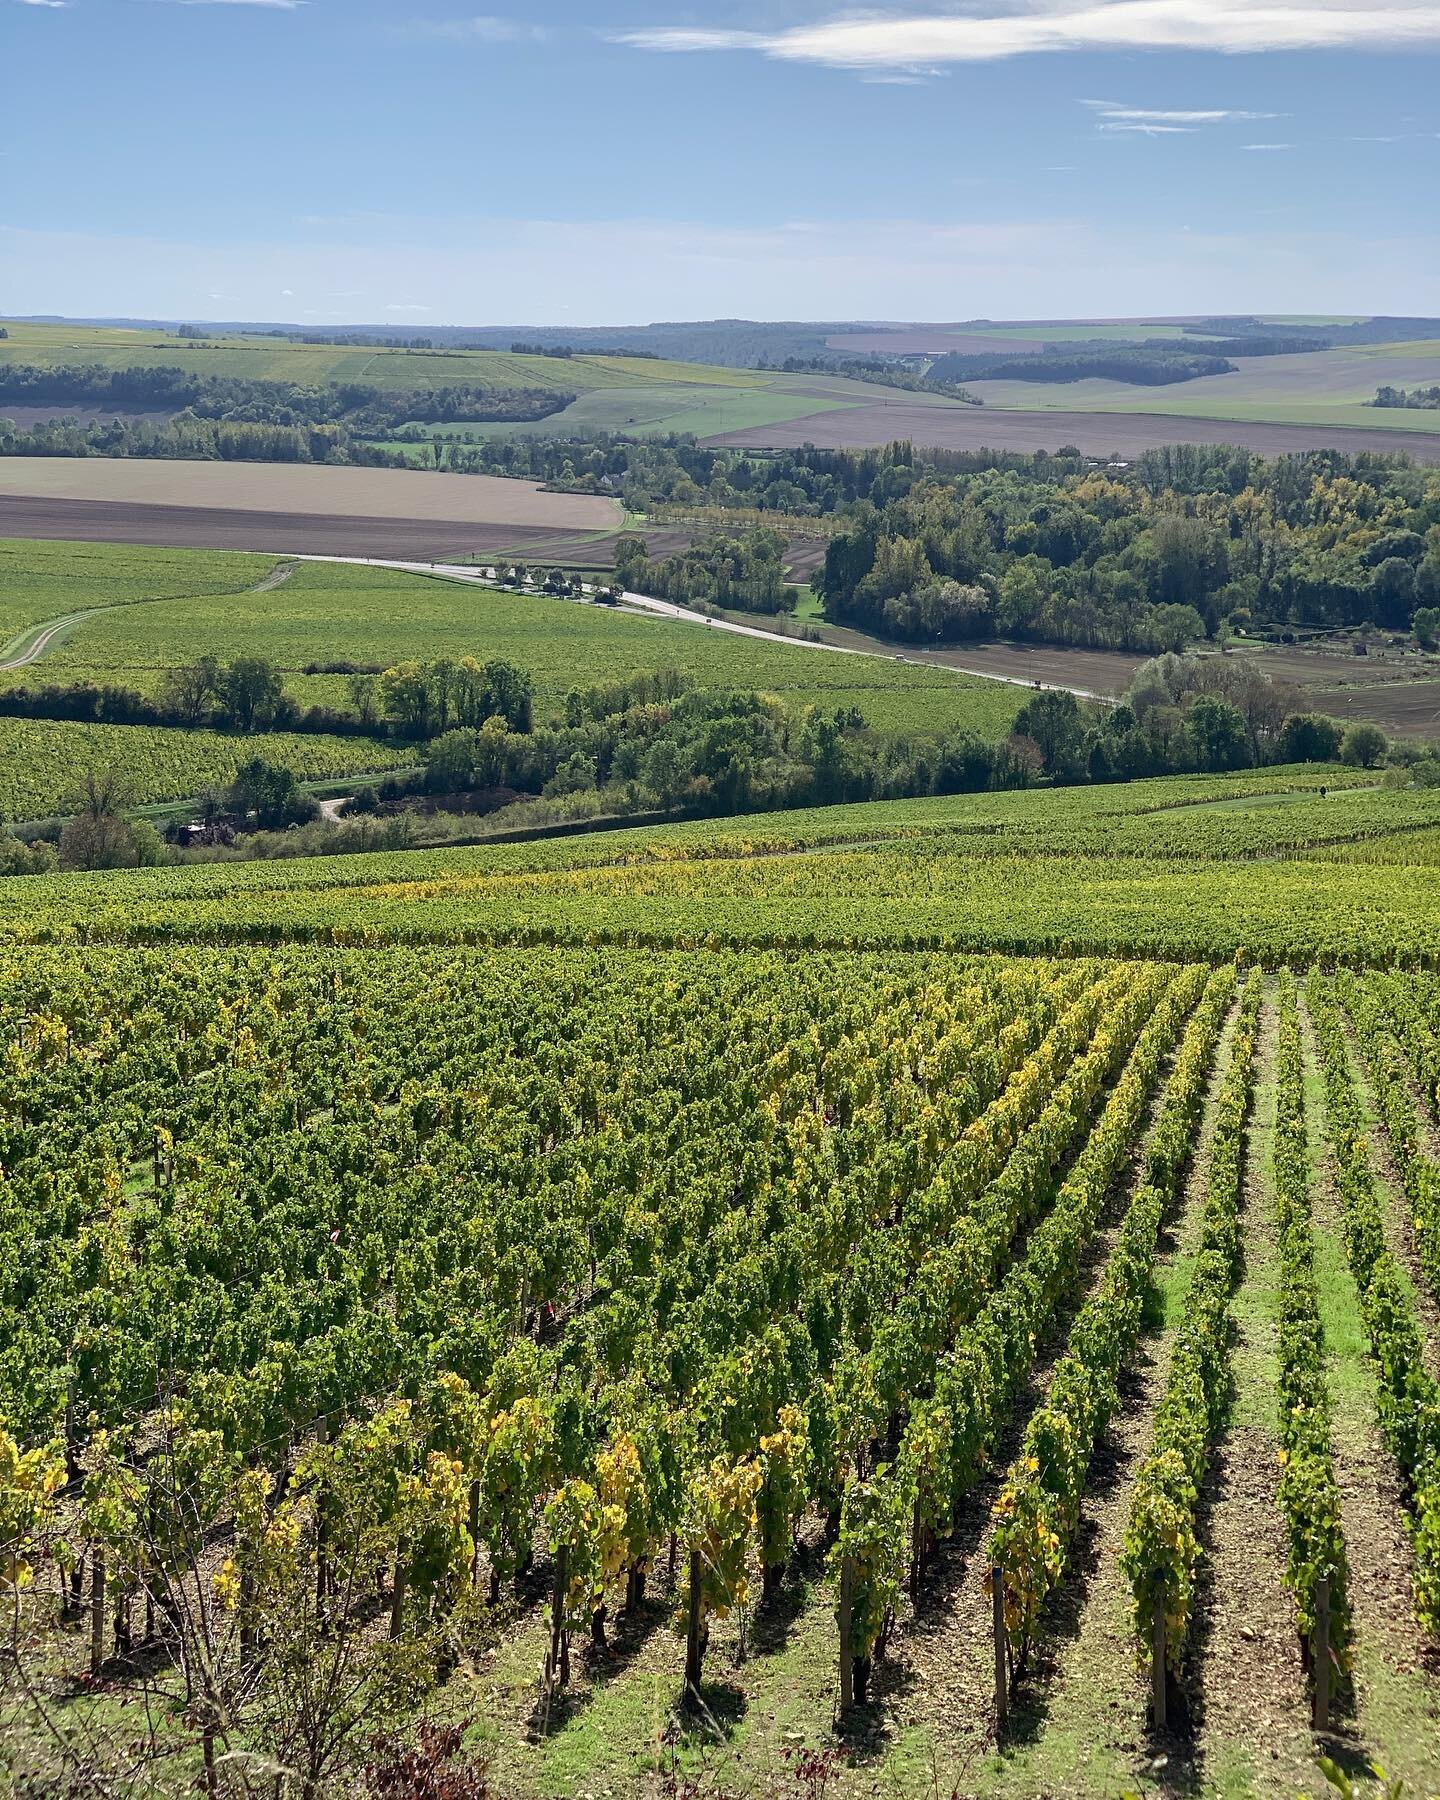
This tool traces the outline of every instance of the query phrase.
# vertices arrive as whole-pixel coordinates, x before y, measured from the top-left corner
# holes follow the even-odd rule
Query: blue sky
[[[430,0],[0,0],[0,312],[395,323],[608,323],[701,317],[950,319],[1240,311],[1440,312],[1440,0],[996,0],[851,12],[809,0],[526,0],[500,15]]]

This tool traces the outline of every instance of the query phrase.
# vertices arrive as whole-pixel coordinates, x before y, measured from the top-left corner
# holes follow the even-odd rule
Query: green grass
[[[622,679],[638,670],[680,669],[706,687],[743,686],[774,693],[791,706],[858,707],[876,729],[941,732],[967,727],[994,739],[1007,732],[1019,703],[1013,688],[937,669],[748,640],[696,623],[637,617],[558,600],[521,596],[404,573],[324,563],[301,563],[287,582],[264,592],[248,592],[273,566],[275,558],[220,557],[204,552],[156,552],[19,543],[0,546],[0,561],[25,593],[27,613],[11,630],[122,598],[137,602],[148,591],[171,596],[97,613],[79,624],[43,661],[0,679],[12,682],[96,680],[156,691],[166,670],[204,653],[266,655],[287,671],[287,686],[302,702],[349,705],[344,678],[303,676],[305,664],[341,660],[376,664],[464,655],[512,660],[533,674],[542,718],[556,711],[571,686]],[[146,560],[153,557],[159,572],[147,591]],[[111,557],[120,573],[117,588],[107,578]]]

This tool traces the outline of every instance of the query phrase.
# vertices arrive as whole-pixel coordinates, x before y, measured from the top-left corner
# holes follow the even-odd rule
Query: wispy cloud
[[[396,34],[404,37],[487,44],[536,43],[547,41],[552,35],[548,27],[500,16],[482,15],[467,18],[448,20],[411,20],[396,26]]]
[[[1276,114],[1224,109],[1173,109],[1134,107],[1107,100],[1085,99],[1080,103],[1098,114],[1097,129],[1100,133],[1152,137],[1188,134],[1213,126],[1235,122],[1254,122],[1276,118]]]
[[[153,0],[153,3],[183,6],[239,6],[272,10],[293,11],[308,3],[308,0]]]
[[[1242,146],[1243,151],[1255,153],[1287,152],[1295,150],[1297,146],[1292,143],[1273,142],[1275,143],[1253,143]]]
[[[384,308],[385,312],[396,313],[424,313],[433,310],[427,305],[416,303],[388,303]]]
[[[69,5],[69,0],[18,0],[18,4],[50,10],[59,10],[64,9]]]
[[[1109,121],[1177,125],[1193,127],[1239,121],[1248,122],[1272,119],[1278,116],[1274,113],[1220,109],[1195,109],[1187,110],[1132,107],[1108,100],[1084,99],[1081,104],[1097,112]]]
[[[664,52],[755,51],[776,58],[860,70],[878,67],[906,68],[950,62],[984,62],[1037,53],[1083,50],[1195,50],[1238,54],[1310,49],[1389,49],[1440,45],[1440,6],[1433,0],[1381,0],[1375,5],[1354,0],[1130,0],[977,0],[966,13],[937,16],[841,15],[819,23],[768,32],[665,26],[616,33],[615,40],[641,49]]]

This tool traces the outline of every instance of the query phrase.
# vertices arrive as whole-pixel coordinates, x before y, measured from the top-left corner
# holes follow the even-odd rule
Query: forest
[[[1269,461],[1239,448],[1178,445],[1146,452],[1130,464],[1099,468],[1074,450],[1053,455],[927,451],[903,442],[875,451],[798,450],[766,453],[704,448],[676,439],[634,444],[603,437],[590,444],[530,439],[462,450],[481,469],[530,477],[576,491],[620,492],[631,511],[720,509],[840,523],[813,583],[831,619],[908,642],[961,641],[999,637],[1157,653],[1228,633],[1282,637],[1290,631],[1367,625],[1403,633],[1440,601],[1440,477],[1404,457],[1318,451]],[[691,552],[685,560],[686,579],[704,559]]]

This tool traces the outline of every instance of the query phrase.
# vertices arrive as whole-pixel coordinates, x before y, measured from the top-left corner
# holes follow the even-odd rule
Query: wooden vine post
[[[689,1561],[689,1595],[685,1679],[686,1692],[698,1698],[700,1691],[702,1656],[702,1619],[701,1615],[702,1569],[700,1551],[691,1549]]]
[[[1167,1726],[1167,1686],[1165,1612],[1163,1600],[1156,1600],[1152,1621],[1152,1717],[1155,1731],[1164,1731]]]
[[[556,1551],[552,1597],[551,1640],[546,1665],[546,1687],[552,1689],[558,1677],[561,1686],[567,1686],[570,1676],[568,1634],[565,1625],[565,1613],[568,1585],[568,1546],[562,1542]]]
[[[1003,1569],[997,1563],[991,1570],[994,1656],[995,1701],[997,1737],[1004,1734],[1008,1720],[1008,1646],[1005,1622]]]
[[[406,1544],[402,1538],[397,1544],[396,1548],[389,1633],[391,1641],[397,1641],[402,1637],[407,1581]]]
[[[1331,1656],[1330,1645],[1330,1583],[1328,1578],[1322,1577],[1317,1581],[1315,1602],[1313,1726],[1318,1733],[1329,1729]]]
[[[839,1627],[839,1708],[842,1716],[849,1712],[854,1702],[853,1607],[854,1572],[852,1559],[848,1556],[841,1559],[839,1583],[838,1623]]]
[[[97,1546],[92,1553],[91,1576],[91,1622],[90,1673],[98,1676],[104,1660],[106,1579],[105,1560],[102,1550]]]

